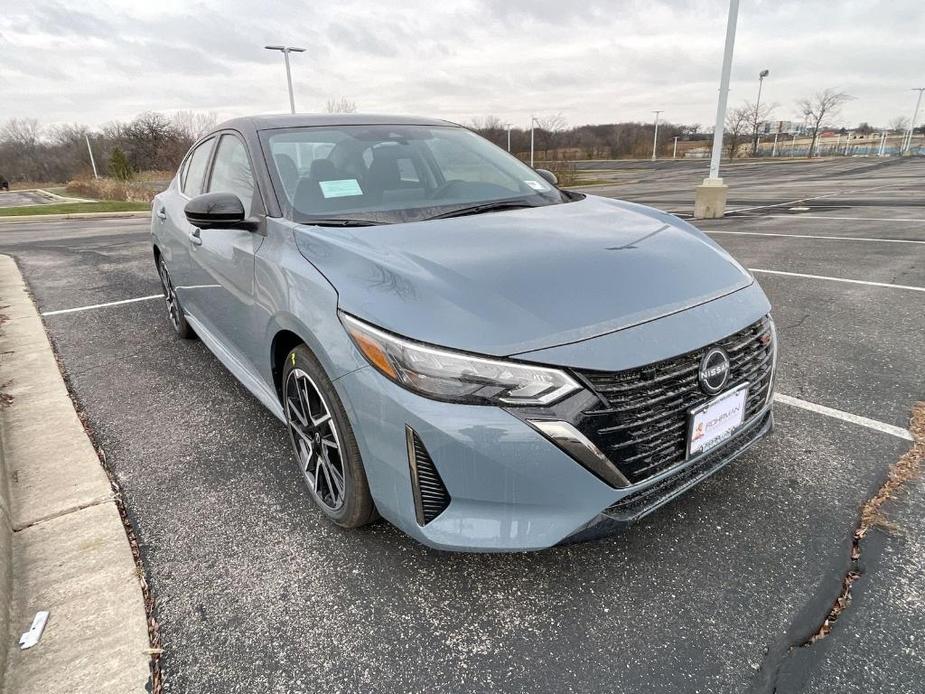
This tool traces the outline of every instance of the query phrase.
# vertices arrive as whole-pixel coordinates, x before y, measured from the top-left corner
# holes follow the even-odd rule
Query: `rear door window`
[[[210,154],[214,143],[214,139],[209,139],[198,146],[189,158],[188,163],[185,169],[185,177],[182,183],[182,192],[189,197],[194,197],[202,193],[205,174]]]

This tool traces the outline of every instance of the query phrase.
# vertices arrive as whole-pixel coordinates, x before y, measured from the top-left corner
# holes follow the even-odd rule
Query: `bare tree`
[[[477,132],[499,130],[505,129],[506,125],[499,117],[492,115],[483,117],[474,117],[470,122],[468,126],[471,129]]]
[[[745,103],[744,104],[732,110],[727,112],[725,123],[725,131],[724,138],[728,154],[727,156],[731,159],[736,157],[740,148],[744,142],[747,142],[747,134],[751,126],[754,109],[752,105]]]
[[[813,155],[819,130],[833,117],[837,114],[842,106],[855,97],[831,88],[826,88],[809,97],[801,99],[798,104],[801,113],[809,125],[812,135],[808,156],[811,158]]]
[[[341,113],[355,113],[357,110],[356,102],[345,97],[336,98],[332,97],[327,100],[325,107],[326,112],[330,114]]]
[[[889,128],[893,133],[905,133],[908,129],[909,125],[909,121],[908,117],[902,116],[897,116],[890,121]]]
[[[548,159],[548,150],[557,148],[560,133],[566,129],[567,125],[567,121],[561,113],[554,114],[536,118],[536,122],[537,128],[536,135],[542,143],[542,147],[544,151],[544,159]]]
[[[749,117],[752,124],[752,156],[757,156],[759,135],[758,130],[761,123],[768,120],[776,107],[776,103],[761,104],[747,103],[746,105],[749,110]]]
[[[506,124],[499,118],[493,115],[489,115],[483,118],[481,117],[476,117],[471,120],[467,127],[497,145],[502,147],[506,147]]]
[[[37,119],[22,118],[8,120],[0,129],[0,161],[10,172],[8,177],[12,180],[43,180],[46,174],[45,170],[46,162],[40,155],[42,130]]]
[[[184,110],[174,113],[169,120],[179,136],[188,142],[187,148],[215,127],[218,122],[218,116],[213,112],[196,112],[188,110]]]

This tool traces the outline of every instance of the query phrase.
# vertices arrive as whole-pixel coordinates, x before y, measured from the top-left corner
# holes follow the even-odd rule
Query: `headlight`
[[[385,376],[404,387],[429,398],[471,404],[518,405],[548,405],[582,388],[569,375],[559,370],[479,357],[416,343],[382,331],[344,313],[340,313],[341,320],[356,345],[370,363]]]

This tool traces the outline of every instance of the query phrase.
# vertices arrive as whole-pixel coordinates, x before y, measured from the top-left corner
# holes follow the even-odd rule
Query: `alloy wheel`
[[[316,500],[329,510],[336,511],[343,506],[346,495],[345,471],[338,433],[330,411],[321,393],[309,375],[299,368],[294,368],[288,375],[285,389],[287,419],[291,440],[303,474]]]
[[[161,258],[158,267],[166,304],[169,319],[175,330],[179,332],[180,328],[180,323],[179,304],[171,281],[167,269],[165,261]]]

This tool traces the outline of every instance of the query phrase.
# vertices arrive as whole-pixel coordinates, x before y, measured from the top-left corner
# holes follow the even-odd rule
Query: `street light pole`
[[[907,153],[911,148],[915,125],[918,116],[919,110],[921,104],[923,91],[925,91],[925,87],[921,87],[919,88],[915,88],[911,91],[918,91],[918,96],[915,107],[906,138],[904,140],[902,151],[903,154]]]
[[[279,45],[267,45],[264,49],[271,50],[281,51],[284,57],[289,97],[291,113],[296,113],[291,73],[289,54],[306,52],[305,48],[294,47]]]
[[[652,158],[651,156],[652,162],[656,160],[657,141],[659,120],[659,114],[664,111],[659,110],[655,110],[655,122],[653,143]]]
[[[510,154],[511,150],[511,134],[512,124],[508,122],[507,127],[507,150]]]
[[[764,69],[759,74],[759,84],[754,116],[753,135],[753,140],[752,155],[756,157],[757,153],[758,128],[759,124],[760,103],[763,81],[763,79],[769,75],[769,69]]]
[[[533,116],[531,116],[531,127],[530,150],[530,164],[531,168],[534,167],[534,143],[535,142],[534,135],[534,130],[536,122],[536,118]]]
[[[98,179],[99,177],[94,157],[90,143],[88,134],[85,134],[85,138],[88,150],[92,168],[94,174],[94,178]]]
[[[673,155],[672,158],[676,160],[677,148],[678,136],[675,136],[674,139],[673,151]]]
[[[713,139],[709,177],[696,189],[694,217],[699,219],[720,217],[724,215],[728,188],[719,176],[720,160],[722,151],[724,126],[728,98],[729,86],[739,4],[739,0],[730,0],[728,16],[723,60]]]

